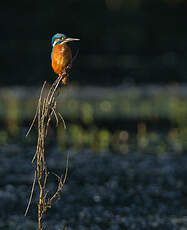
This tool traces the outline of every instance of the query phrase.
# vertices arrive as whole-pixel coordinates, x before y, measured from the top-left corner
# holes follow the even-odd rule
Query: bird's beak
[[[66,38],[62,43],[62,44],[72,41],[77,41],[81,39],[76,38]]]

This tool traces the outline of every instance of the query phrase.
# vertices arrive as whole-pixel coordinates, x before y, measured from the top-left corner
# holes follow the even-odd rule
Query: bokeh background
[[[37,194],[32,207],[32,213],[26,220],[22,215],[29,195],[28,191],[32,183],[32,170],[31,161],[37,138],[36,125],[27,139],[25,135],[34,115],[41,86],[46,79],[49,85],[57,77],[52,70],[50,62],[52,36],[56,33],[63,33],[71,37],[80,38],[80,42],[70,44],[74,56],[79,49],[79,54],[75,60],[68,85],[63,87],[58,98],[58,111],[62,113],[67,125],[66,131],[61,123],[55,130],[55,124],[51,127],[47,144],[47,151],[52,152],[49,158],[49,168],[60,172],[64,168],[66,153],[70,152],[72,156],[69,181],[64,193],[63,202],[48,217],[53,227],[68,226],[68,229],[129,229],[147,229],[185,229],[186,225],[185,213],[187,205],[185,200],[186,190],[185,186],[187,137],[187,1],[183,0],[105,0],[33,1],[28,1],[2,2],[0,12],[1,25],[0,86],[0,127],[1,169],[0,195],[3,201],[0,213],[0,226],[4,229],[11,229],[16,223],[17,229],[24,229],[26,223],[28,229],[34,229],[36,222],[34,205],[37,201]],[[109,196],[108,190],[113,191]]]
[[[30,0],[11,3],[2,2],[1,13],[1,20],[3,25],[1,29],[2,36],[1,39],[1,70],[2,74],[1,81],[1,85],[39,85],[46,79],[51,81],[54,77],[50,67],[50,52],[51,48],[50,43],[51,38],[54,33],[61,32],[73,37],[78,37],[81,39],[80,48],[80,54],[75,63],[71,82],[75,82],[80,85],[90,85],[109,86],[125,84],[128,82],[141,83],[165,83],[186,82],[186,51],[187,47],[186,42],[186,11],[187,5],[185,0],[153,0],[149,1],[143,0],[116,0],[86,1],[74,0],[58,2],[60,1],[28,1]]]

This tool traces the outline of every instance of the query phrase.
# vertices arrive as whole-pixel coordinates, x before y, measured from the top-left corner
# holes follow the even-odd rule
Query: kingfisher
[[[63,84],[67,84],[67,80],[69,75],[69,72],[72,67],[72,54],[71,49],[67,44],[67,43],[73,41],[77,41],[81,39],[75,38],[69,38],[65,35],[60,33],[56,33],[52,38],[52,42],[51,40],[52,49],[51,56],[52,67],[55,73],[59,75],[60,77],[64,76],[62,80]]]

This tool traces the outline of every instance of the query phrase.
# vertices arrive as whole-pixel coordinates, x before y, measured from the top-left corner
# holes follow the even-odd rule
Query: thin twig
[[[68,152],[66,162],[66,166],[64,178],[62,183],[62,187],[63,187],[67,179],[68,172],[69,166],[69,154]]]
[[[62,115],[60,115],[62,114],[58,112],[58,114],[62,121],[64,126],[64,129],[67,129],[67,127],[64,119]]]
[[[38,112],[38,109],[40,101],[38,101],[38,103],[34,118],[33,119],[29,129],[26,134],[26,138],[28,136],[36,120]],[[44,88],[46,84],[46,80],[43,85],[41,91],[39,99],[40,97],[41,99],[41,96],[43,93]]]
[[[57,174],[53,173],[53,175],[54,175],[58,178],[59,182],[57,190],[54,194],[48,201],[51,205],[52,201],[56,198],[57,195],[58,197],[59,193],[62,189],[66,182],[68,173],[69,163],[69,153],[67,156],[66,162],[66,166],[65,173],[63,181],[62,182],[62,177],[59,177]]]
[[[36,181],[36,170],[35,170],[33,183],[32,186],[31,192],[28,204],[24,215],[26,216],[28,212],[32,199],[35,185]]]

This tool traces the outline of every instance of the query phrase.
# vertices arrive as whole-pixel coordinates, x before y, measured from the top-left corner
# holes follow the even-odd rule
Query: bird
[[[73,41],[77,41],[81,39],[75,38],[70,38],[66,36],[67,35],[60,33],[56,33],[58,34],[53,35],[51,42],[52,47],[51,56],[51,61],[52,69],[53,69],[55,73],[59,75],[59,77],[63,77],[62,80],[63,84],[67,84],[67,81],[69,76],[69,72],[72,67],[72,54],[71,49],[67,44],[67,43]]]

